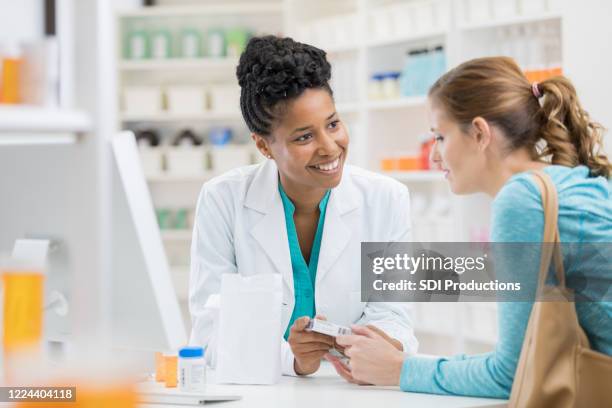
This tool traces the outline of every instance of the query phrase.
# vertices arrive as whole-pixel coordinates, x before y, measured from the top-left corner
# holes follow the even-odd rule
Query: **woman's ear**
[[[272,157],[271,152],[267,138],[255,133],[252,133],[251,136],[253,141],[254,141],[257,148],[261,153],[265,157],[269,159],[273,158]]]
[[[475,117],[472,122],[472,127],[474,134],[475,140],[478,146],[480,151],[484,151],[490,144],[492,140],[492,129],[489,124],[484,118],[480,117]]]

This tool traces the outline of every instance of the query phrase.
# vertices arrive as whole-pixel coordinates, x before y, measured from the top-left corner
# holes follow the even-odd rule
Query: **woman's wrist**
[[[294,358],[294,370],[297,375],[307,375],[312,374],[317,371],[318,367],[318,365],[314,364],[312,366],[308,367],[304,367],[299,363],[297,358]],[[320,366],[320,361],[319,364]]]
[[[393,385],[399,386],[401,382],[401,376],[403,369],[404,364],[406,357],[404,353],[402,352],[398,352],[391,366],[394,380]]]

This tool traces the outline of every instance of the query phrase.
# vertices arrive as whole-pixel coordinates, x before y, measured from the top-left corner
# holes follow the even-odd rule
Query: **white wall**
[[[117,11],[123,10],[127,10],[141,6],[144,2],[141,0],[111,0],[113,4],[113,8]]]
[[[564,39],[564,57],[566,74],[574,83],[584,107],[592,116],[596,120],[609,129],[605,141],[609,157],[612,156],[612,106],[610,98],[612,97],[612,26],[611,22],[612,10],[612,1],[606,0],[584,0],[578,1],[566,0],[563,31]]]
[[[43,33],[44,22],[43,18],[44,12],[42,0],[0,0],[0,46],[6,45],[8,42],[17,41],[30,41],[39,38]]]

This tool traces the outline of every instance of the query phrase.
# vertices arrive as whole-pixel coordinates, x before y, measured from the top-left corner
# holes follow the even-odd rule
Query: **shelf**
[[[407,108],[414,107],[425,107],[427,100],[427,96],[417,96],[415,97],[404,97],[396,99],[383,100],[369,101],[367,104],[368,109],[372,111],[381,110],[386,110]]]
[[[424,40],[432,39],[445,36],[448,34],[448,30],[435,30],[421,33],[417,33],[403,36],[396,36],[392,38],[378,39],[369,41],[366,46],[369,48],[373,48],[412,42],[416,42]]]
[[[383,174],[393,178],[401,182],[409,183],[412,182],[440,182],[445,181],[444,173],[440,171],[433,171],[423,170],[421,171],[396,171],[382,172]]]
[[[119,13],[119,17],[124,18],[165,17],[193,17],[204,16],[208,17],[225,16],[229,16],[233,17],[238,15],[249,16],[256,14],[270,14],[272,13],[281,14],[283,10],[283,6],[281,2],[268,2],[247,1],[239,3],[210,5],[191,5],[161,6],[145,7],[134,10]]]
[[[81,135],[91,129],[91,121],[88,115],[80,111],[55,109],[31,106],[0,106],[0,144],[42,144],[73,143],[77,141]]]
[[[183,230],[161,230],[161,235],[163,240],[168,241],[190,241],[192,237],[192,231],[187,229]]]
[[[165,113],[141,115],[133,114],[121,114],[121,120],[124,122],[159,122],[163,123],[182,122],[196,122],[219,121],[241,121],[242,117],[240,111],[234,112],[203,112],[199,114],[183,114]]]
[[[464,24],[459,26],[459,30],[470,31],[493,28],[515,25],[554,20],[558,20],[562,18],[562,13],[553,12],[544,14],[527,16],[520,16],[499,20],[489,20],[481,22]]]
[[[235,69],[238,64],[238,58],[191,58],[187,59],[177,58],[166,59],[126,60],[122,60],[119,64],[119,69],[123,71],[165,71],[188,70],[226,70],[230,75],[235,75]]]
[[[146,176],[148,183],[193,183],[202,184],[209,180],[213,176],[204,174],[205,175],[181,175],[163,174],[153,176]]]

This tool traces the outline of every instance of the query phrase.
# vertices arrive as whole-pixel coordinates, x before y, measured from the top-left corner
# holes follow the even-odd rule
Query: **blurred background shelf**
[[[426,96],[416,96],[412,97],[405,97],[394,99],[384,100],[368,101],[367,104],[368,109],[372,111],[388,110],[409,108],[414,107],[418,107],[420,108],[425,107],[427,100]]]
[[[404,43],[416,42],[420,42],[426,40],[434,39],[443,37],[447,35],[449,31],[444,29],[445,30],[435,30],[412,34],[396,36],[390,38],[378,39],[366,42],[368,48],[372,48],[383,47]]]
[[[123,113],[120,117],[123,122],[152,122],[157,123],[192,122],[231,121],[243,121],[240,112],[203,112],[198,114],[174,114],[170,113],[148,114],[144,115]]]
[[[4,133],[8,132],[17,133],[32,133],[36,132],[45,133],[58,133],[63,132],[82,133],[91,130],[91,121],[89,116],[82,111],[57,109],[31,106],[4,106],[0,105],[0,132]]]
[[[213,58],[203,58],[174,58],[162,60],[122,60],[119,64],[119,69],[123,71],[164,71],[187,70],[234,70],[238,64],[238,58],[225,57]]]
[[[407,183],[416,182],[446,182],[443,172],[437,171],[391,171],[382,173],[397,180],[401,182]]]
[[[126,18],[165,17],[192,17],[195,15],[201,15],[210,16],[241,15],[246,16],[256,14],[283,13],[283,6],[281,2],[248,1],[234,2],[230,0],[213,4],[206,4],[162,5],[154,7],[148,7],[140,8],[135,10],[123,11],[119,13],[119,17]]]
[[[191,241],[192,235],[192,230],[161,230],[162,239],[166,241]]]
[[[57,144],[61,145],[78,143],[84,138],[86,133],[90,131],[92,126],[90,117],[83,111],[54,109],[30,106],[0,106],[0,145],[52,145]]]
[[[357,44],[345,44],[341,45],[337,45],[324,48],[326,52],[331,54],[336,53],[334,54],[347,53],[353,53],[359,51],[361,47]]]
[[[493,19],[487,21],[471,23],[463,23],[458,26],[459,30],[466,31],[471,31],[517,25],[551,21],[562,19],[562,14],[559,12],[548,12],[546,13],[521,16],[517,16],[509,18],[505,18],[497,20]]]

